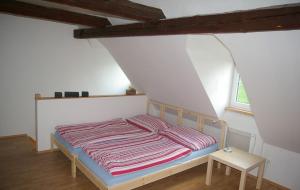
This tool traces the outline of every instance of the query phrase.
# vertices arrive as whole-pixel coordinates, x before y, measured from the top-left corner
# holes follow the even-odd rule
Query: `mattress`
[[[111,186],[119,184],[135,178],[144,176],[150,174],[154,173],[161,170],[177,165],[193,159],[206,155],[215,151],[218,149],[218,144],[214,144],[204,149],[192,152],[190,155],[165,164],[163,164],[143,170],[142,170],[132,173],[124,175],[117,176],[113,176],[100,166],[83,151],[80,151],[79,154],[78,159],[91,171],[108,186]]]
[[[64,140],[58,132],[55,132],[54,137],[55,135],[56,140],[61,144],[71,153],[78,155],[80,151],[81,151],[83,150],[79,147],[80,148],[75,148],[65,140]]]

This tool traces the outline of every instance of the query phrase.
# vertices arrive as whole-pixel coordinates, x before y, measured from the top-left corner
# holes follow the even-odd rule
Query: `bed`
[[[133,138],[147,136],[152,134],[148,131],[140,128],[131,124],[125,120],[120,118],[110,120],[101,122],[85,123],[81,124],[65,125],[57,126],[55,134],[51,134],[51,147],[52,151],[55,144],[71,161],[71,168],[72,176],[75,177],[76,175],[76,170],[75,161],[78,155],[82,150],[82,146],[91,143],[102,141],[135,137]]]
[[[221,131],[219,141],[219,145],[214,144],[198,151],[194,151],[190,154],[184,157],[165,163],[139,171],[119,176],[113,176],[103,167],[99,166],[91,156],[87,154],[87,151],[82,150],[89,146],[93,146],[99,142],[89,143],[77,149],[73,147],[62,139],[56,134],[51,134],[51,144],[55,144],[72,162],[72,176],[76,178],[76,167],[83,173],[101,190],[115,190],[132,189],[155,181],[172,175],[199,165],[208,162],[208,154],[215,151],[219,148],[224,148],[224,140],[227,127],[225,122],[212,117],[207,116],[178,107],[158,102],[153,100],[148,101],[147,111],[149,114],[150,106],[154,106],[159,107],[160,113],[160,117],[163,121],[166,109],[177,111],[177,120],[176,122],[178,126],[182,126],[184,121],[183,117],[187,115],[197,118],[197,130],[202,131],[205,123],[214,123],[215,126],[219,127]]]

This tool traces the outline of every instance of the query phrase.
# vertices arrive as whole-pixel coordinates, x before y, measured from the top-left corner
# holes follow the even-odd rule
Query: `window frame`
[[[234,73],[232,85],[231,96],[230,106],[234,108],[243,109],[241,110],[251,111],[251,109],[250,104],[240,103],[242,102],[237,102],[237,98],[238,92],[239,82],[241,78],[239,73],[235,70]]]

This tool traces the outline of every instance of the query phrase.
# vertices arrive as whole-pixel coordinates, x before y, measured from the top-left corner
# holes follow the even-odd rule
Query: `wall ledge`
[[[226,106],[225,111],[235,112],[241,114],[250,116],[254,116],[254,113],[250,111],[234,107],[227,107]]]
[[[69,99],[82,99],[99,98],[114,97],[131,96],[142,96],[147,94],[144,93],[138,93],[134,95],[118,94],[120,95],[95,95],[87,97],[64,97],[60,98],[50,97],[43,97],[39,94],[35,94],[35,100],[52,100]]]

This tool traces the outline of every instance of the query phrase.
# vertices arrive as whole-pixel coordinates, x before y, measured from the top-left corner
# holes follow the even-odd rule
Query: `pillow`
[[[160,118],[146,114],[141,114],[143,115],[138,115],[131,118],[127,119],[128,122],[137,126],[144,129],[154,133],[159,133],[157,132],[162,131],[168,129],[168,127],[167,123],[161,120]]]
[[[171,127],[164,131],[160,131],[160,135],[161,134],[182,145],[193,150],[194,151],[203,149],[207,147],[216,143],[216,140],[212,137],[208,135],[202,133],[192,128],[173,126],[175,127]]]

